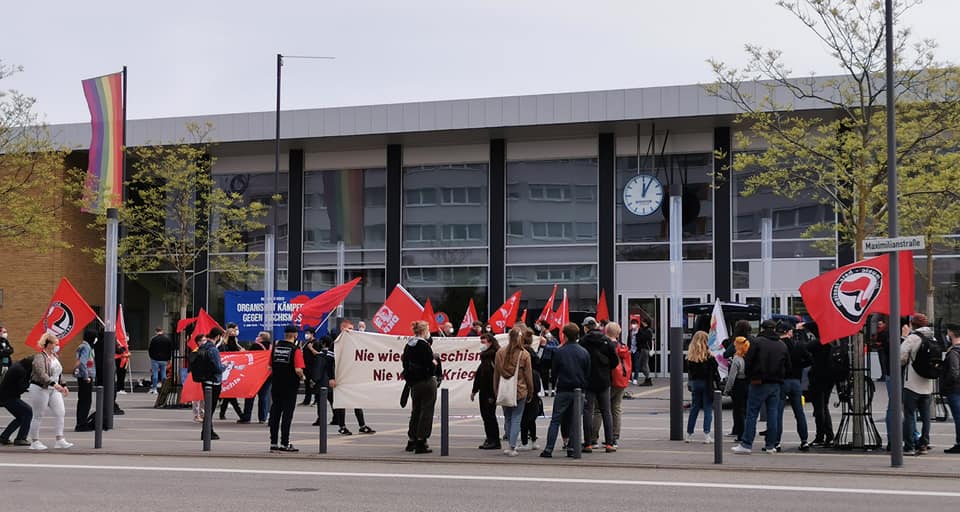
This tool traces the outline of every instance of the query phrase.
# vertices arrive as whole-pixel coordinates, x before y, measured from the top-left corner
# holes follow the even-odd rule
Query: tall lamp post
[[[280,171],[280,129],[282,68],[285,59],[328,60],[332,60],[336,57],[325,56],[285,55],[278,53],[276,57],[276,100],[275,123],[275,156],[274,185],[272,199],[272,222],[266,235],[265,250],[269,255],[265,254],[264,307],[264,329],[273,333],[274,298],[277,287],[277,276],[278,254],[276,237],[279,233],[279,206],[280,202],[279,193]]]

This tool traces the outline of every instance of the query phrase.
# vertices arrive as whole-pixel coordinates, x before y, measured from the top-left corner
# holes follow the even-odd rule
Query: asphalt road
[[[939,510],[954,507],[960,496],[955,480],[875,476],[807,475],[731,471],[723,472],[645,469],[622,471],[600,468],[516,464],[504,465],[446,465],[442,464],[252,459],[220,459],[197,457],[45,454],[9,453],[0,462],[3,510],[140,511],[180,510],[255,511],[339,510],[350,511],[432,511],[483,510],[510,511],[639,510],[827,511]]]

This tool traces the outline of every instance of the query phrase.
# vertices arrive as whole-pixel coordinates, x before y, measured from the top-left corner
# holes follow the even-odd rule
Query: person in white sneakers
[[[688,443],[693,441],[694,431],[699,413],[703,411],[703,421],[704,443],[709,443],[713,442],[711,431],[713,415],[713,392],[719,380],[718,363],[708,348],[708,334],[703,331],[697,331],[693,336],[687,353],[688,381],[692,397],[687,426],[687,433],[684,441]]]
[[[42,350],[33,360],[31,378],[31,383],[28,389],[28,401],[33,411],[30,430],[31,450],[44,450],[48,449],[39,439],[39,429],[41,420],[48,409],[53,414],[56,439],[54,447],[60,449],[70,448],[74,445],[66,441],[63,434],[64,430],[65,410],[63,399],[68,393],[67,388],[61,384],[62,367],[58,355],[60,349],[59,338],[47,332],[40,338],[38,345]]]

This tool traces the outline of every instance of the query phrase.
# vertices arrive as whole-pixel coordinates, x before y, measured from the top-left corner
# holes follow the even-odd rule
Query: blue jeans
[[[158,383],[161,384],[166,380],[167,361],[161,361],[151,360],[151,389],[156,390],[158,387]]]
[[[573,421],[573,411],[575,399],[575,393],[572,391],[558,391],[554,399],[553,403],[551,420],[548,428],[547,439],[544,449],[545,452],[552,452],[556,442],[560,429],[561,423],[567,423]],[[568,425],[571,433],[573,425]]]
[[[748,395],[748,403],[743,436],[741,445],[751,449],[756,435],[756,425],[761,406],[765,407],[767,418],[767,433],[765,439],[765,448],[772,449],[776,444],[776,434],[780,427],[778,414],[781,390],[781,383],[770,383],[766,384],[751,384]]]
[[[903,434],[904,450],[910,451],[920,446],[925,446],[929,445],[930,421],[930,402],[931,396],[918,394],[908,389],[904,388],[903,393]],[[916,441],[916,418],[918,410],[920,415],[922,426],[922,430],[918,445]]]
[[[788,401],[792,409],[797,425],[798,432],[801,442],[806,442],[808,438],[808,427],[803,407],[802,394],[802,387],[800,379],[786,379],[781,387],[780,403],[779,407],[777,437],[776,435],[775,445],[779,445],[782,439],[783,423],[783,414]]]
[[[519,399],[516,407],[502,407],[504,413],[505,419],[506,434],[508,438],[508,442],[511,449],[515,449],[517,445],[517,441],[520,431],[520,425],[526,401],[525,398]]]
[[[691,388],[692,400],[688,418],[687,429],[687,434],[693,434],[699,412],[703,409],[703,430],[705,434],[710,434],[713,414],[713,394],[706,380],[691,380],[689,383]]]
[[[251,421],[253,408],[255,399],[259,399],[258,416],[258,421],[265,422],[268,418],[269,413],[271,406],[271,398],[272,382],[268,379],[260,389],[255,397],[248,398],[244,400],[243,420],[247,421]]]
[[[960,392],[952,393],[945,396],[946,401],[950,409],[953,420],[955,424],[955,444],[960,446]]]

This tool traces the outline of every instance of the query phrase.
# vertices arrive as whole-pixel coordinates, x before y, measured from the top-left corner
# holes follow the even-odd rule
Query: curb
[[[481,460],[465,457],[442,457],[418,458],[414,456],[355,456],[301,453],[295,454],[230,454],[210,452],[187,452],[171,453],[127,452],[102,451],[94,449],[76,450],[72,449],[68,451],[57,451],[58,454],[77,455],[104,455],[138,457],[153,457],[264,460],[290,459],[310,461],[365,462],[392,463],[420,463],[458,465],[462,464],[485,465],[489,466],[507,464],[530,466],[580,467],[618,469],[655,469],[689,471],[730,471],[828,475],[923,478],[933,478],[947,480],[960,480],[960,475],[902,470],[895,468],[868,470],[845,468],[832,469],[824,468],[794,468],[751,466],[731,466],[712,464],[695,464],[631,463],[609,462],[604,463],[579,461],[569,464],[555,464],[512,459],[508,460]]]

